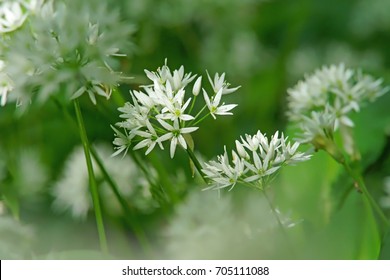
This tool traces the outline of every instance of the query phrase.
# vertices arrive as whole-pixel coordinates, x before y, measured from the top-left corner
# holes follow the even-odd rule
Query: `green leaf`
[[[383,242],[381,248],[379,259],[386,260],[390,260],[390,231],[388,231],[385,236],[383,240]]]
[[[360,193],[354,193],[348,197],[344,207],[340,211],[333,215],[329,223],[323,228],[314,231],[308,234],[308,241],[305,249],[306,253],[305,258],[332,259],[377,259],[379,255],[380,243],[380,236],[377,224],[367,200]]]
[[[8,189],[4,190],[3,196],[2,198],[4,201],[6,205],[11,212],[13,216],[16,220],[19,220],[20,214],[20,208],[19,199],[17,194],[16,191],[12,191],[11,189],[7,188]]]

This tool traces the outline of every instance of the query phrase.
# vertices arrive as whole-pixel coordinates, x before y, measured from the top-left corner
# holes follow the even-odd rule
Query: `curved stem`
[[[100,245],[101,250],[106,253],[108,252],[107,240],[104,227],[102,214],[97,186],[96,179],[94,173],[93,168],[89,146],[89,142],[87,136],[85,127],[79,103],[77,99],[74,102],[74,104],[77,120],[79,127],[79,131],[84,151],[88,171],[90,191],[92,198],[97,226],[98,233]]]
[[[110,187],[121,206],[126,215],[126,220],[129,224],[133,230],[135,235],[146,253],[150,251],[150,246],[145,234],[140,225],[138,219],[135,218],[133,210],[131,209],[126,201],[120,193],[117,185],[108,172],[99,156],[93,147],[94,146],[90,146],[90,151],[102,173],[106,181]]]
[[[196,157],[193,151],[188,147],[187,150],[186,148],[187,153],[194,164],[194,165],[198,171],[205,183],[208,184],[208,182],[202,170],[202,167],[200,163]]]
[[[354,179],[358,186],[359,190],[361,190],[364,195],[368,200],[374,212],[376,212],[379,217],[387,229],[390,225],[389,220],[388,220],[380,207],[376,202],[369,192],[366,186],[362,177],[354,172],[346,162],[344,162],[343,165],[346,170],[350,176]]]
[[[277,211],[273,205],[267,194],[265,189],[263,189],[263,192],[264,196],[266,199],[271,210],[277,221],[279,227],[285,239],[290,251],[294,256],[295,254],[293,247],[290,242],[290,240],[283,224],[280,219],[279,215]]]

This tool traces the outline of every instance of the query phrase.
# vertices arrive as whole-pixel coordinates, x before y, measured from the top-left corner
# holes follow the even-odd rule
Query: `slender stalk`
[[[90,151],[101,171],[106,181],[109,185],[115,196],[119,202],[122,208],[126,215],[126,219],[129,223],[133,230],[135,235],[146,253],[150,251],[150,246],[148,241],[144,232],[140,226],[137,219],[134,218],[134,212],[129,206],[126,201],[120,193],[116,183],[109,174],[106,169],[102,161],[97,153],[93,147],[94,146],[90,146]]]
[[[267,194],[265,189],[263,189],[263,192],[264,196],[266,199],[271,210],[277,221],[279,227],[285,239],[290,251],[294,256],[295,254],[294,250],[290,242],[290,240],[283,224],[280,219],[279,215],[272,203]]]
[[[355,180],[358,185],[359,188],[370,203],[371,207],[377,214],[382,221],[386,228],[389,228],[390,224],[388,220],[380,207],[376,202],[369,192],[361,176],[361,175],[356,174],[350,167],[347,163],[343,163],[344,167],[350,176]]]
[[[90,152],[102,172],[104,177],[117,199],[126,215],[126,220],[132,228],[136,237],[146,253],[150,251],[150,246],[148,241],[144,232],[140,226],[137,219],[134,223],[132,218],[134,216],[130,207],[125,200],[121,195],[115,182],[109,174],[103,163],[93,146],[90,146]],[[53,100],[60,110],[61,109],[67,119],[74,129],[78,129],[77,124],[74,119],[69,113],[63,105],[54,97]],[[144,168],[141,163],[135,160],[140,168],[145,172]],[[151,185],[152,183],[148,176],[146,177]]]
[[[188,114],[191,114],[193,108],[197,98],[197,96],[194,96],[193,100],[192,100],[190,108],[188,112]]]
[[[200,163],[191,149],[189,147],[186,149],[187,153],[194,164],[194,165],[198,171],[205,183],[208,184],[208,182],[202,170],[202,167]]]
[[[89,146],[89,143],[84,123],[78,99],[75,99],[74,104],[77,120],[79,127],[79,131],[84,151],[88,171],[89,179],[89,185],[93,203],[96,221],[99,239],[100,247],[103,252],[108,253],[108,249],[106,236],[104,227],[102,214],[97,186],[96,179],[94,173],[93,168]]]

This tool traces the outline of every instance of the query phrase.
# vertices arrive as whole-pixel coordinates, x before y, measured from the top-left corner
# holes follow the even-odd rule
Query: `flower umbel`
[[[2,58],[5,62],[4,71],[13,82],[12,94],[7,98],[7,102],[16,101],[20,104],[30,104],[31,100],[43,103],[51,96],[61,94],[68,100],[87,94],[93,104],[96,104],[96,96],[103,96],[108,99],[112,90],[125,78],[121,74],[113,70],[120,68],[116,57],[119,50],[131,50],[128,38],[132,31],[132,27],[119,21],[119,12],[96,0],[86,1],[66,0],[50,1],[36,0],[13,1],[12,7],[22,7],[19,9],[13,8],[15,14],[19,14],[19,10],[28,11],[28,19],[22,27],[9,34],[8,39],[2,50]],[[0,32],[4,31],[5,19],[9,21],[17,16],[12,17],[9,11],[1,8],[7,4],[0,4]],[[13,26],[20,26],[15,19]]]
[[[202,80],[201,76],[197,78],[192,87],[188,86],[195,80],[196,76],[185,72],[183,65],[177,70],[171,71],[166,63],[155,72],[145,70],[146,76],[150,79],[152,83],[141,87],[142,90],[134,90],[130,92],[133,103],[128,102],[117,110],[123,113],[119,116],[124,120],[116,124],[119,127],[124,129],[126,133],[122,133],[115,129],[117,138],[113,141],[117,150],[114,155],[124,152],[125,154],[132,141],[135,143],[134,150],[146,148],[146,154],[150,153],[157,144],[162,150],[164,141],[170,140],[170,155],[173,159],[178,144],[186,150],[188,147],[185,137],[200,128],[196,125],[210,115],[215,119],[217,115],[232,115],[231,110],[238,105],[234,104],[228,105],[220,104],[223,96],[223,90],[227,90],[227,85],[224,79],[224,74],[220,77],[216,74],[216,82],[211,84],[213,91],[217,82],[220,89],[210,97],[205,89],[200,87]],[[203,92],[205,103],[199,111],[194,114],[194,110],[197,97],[202,88]],[[229,89],[229,93],[238,89],[239,88]],[[206,108],[210,112],[204,112]]]
[[[229,187],[233,188],[237,183],[241,183],[247,185],[257,188],[262,189],[272,180],[279,169],[285,165],[294,165],[295,163],[308,160],[311,156],[298,151],[299,143],[295,143],[289,142],[287,137],[282,134],[279,138],[279,132],[276,132],[270,139],[264,134],[259,131],[254,136],[246,135],[241,137],[241,141],[236,140],[236,151],[232,149],[232,159],[230,163],[228,154],[225,147],[225,153],[217,157],[217,161],[211,161],[205,164],[203,171],[207,178],[211,179],[211,185],[206,189],[219,189]]]
[[[299,125],[303,132],[302,136],[303,142],[310,142],[315,139],[322,136],[323,128],[318,128],[316,133],[315,125],[317,124],[321,127],[325,126],[333,128],[333,132],[337,130],[341,127],[353,127],[354,123],[349,116],[351,112],[358,112],[361,106],[368,102],[373,102],[377,98],[387,92],[389,88],[383,88],[381,79],[376,80],[372,77],[364,74],[359,70],[348,69],[343,64],[327,66],[315,71],[313,75],[308,75],[294,87],[288,90],[288,105],[289,109],[287,114],[290,120]]]

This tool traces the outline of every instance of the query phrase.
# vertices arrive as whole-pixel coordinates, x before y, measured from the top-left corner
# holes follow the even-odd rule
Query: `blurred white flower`
[[[308,160],[311,156],[298,151],[299,143],[293,143],[286,141],[289,139],[282,134],[279,138],[279,132],[277,132],[269,139],[259,131],[254,136],[245,135],[245,139],[241,136],[241,142],[236,141],[237,152],[232,150],[232,165],[230,162],[225,147],[225,153],[217,157],[217,161],[211,161],[205,164],[203,171],[207,178],[211,179],[211,185],[206,189],[219,189],[229,187],[233,188],[238,182],[258,188],[263,189],[281,167],[285,165],[294,165],[295,163]]]
[[[42,192],[48,181],[48,175],[49,173],[46,166],[41,161],[39,153],[35,150],[27,150],[20,151],[20,155],[16,158],[17,174],[15,185],[18,187],[18,191],[21,196],[30,196]]]
[[[89,189],[88,172],[82,147],[76,147],[65,163],[64,169],[62,175],[54,185],[52,191],[54,198],[53,207],[59,211],[69,211],[74,218],[79,219],[85,219],[89,210],[93,207]],[[130,200],[136,208],[139,204],[146,205],[143,201],[146,197],[133,198],[132,195],[140,188],[144,188],[148,191],[148,186],[134,162],[128,157],[122,159],[111,157],[111,149],[106,144],[101,144],[96,147],[97,152],[104,163],[108,173],[112,176],[117,184],[119,191],[124,198]],[[95,161],[93,161],[94,172],[98,182],[101,201],[107,211],[114,215],[120,212],[120,206],[110,187],[105,181],[102,173]],[[144,196],[148,196],[147,192],[143,192]]]
[[[191,90],[187,90],[187,87],[197,76],[190,73],[185,74],[183,65],[177,70],[171,71],[166,63],[155,72],[145,70],[146,74],[153,84],[141,86],[144,91],[130,91],[133,103],[127,102],[123,107],[117,108],[121,113],[120,118],[125,119],[115,125],[124,129],[123,133],[114,128],[116,138],[113,142],[117,151],[114,154],[126,153],[132,142],[135,142],[134,150],[142,148],[147,148],[145,154],[149,154],[157,144],[163,150],[162,142],[170,139],[170,156],[173,157],[178,143],[185,149],[187,149],[187,144],[184,135],[189,134],[195,131],[199,128],[197,124],[204,120],[210,113],[214,119],[219,115],[232,115],[231,110],[238,105],[234,104],[228,105],[220,104],[223,93],[230,93],[237,90],[239,87],[229,89],[227,84],[224,78],[225,74],[220,75],[216,74],[214,82],[209,78],[213,88],[219,88],[218,92],[209,98],[207,92],[203,89],[205,104],[196,114],[192,112],[195,104],[196,98],[201,89],[201,85],[202,77],[198,77]],[[210,111],[209,113],[203,112],[207,107]],[[191,91],[191,97],[187,96],[190,95],[187,91]]]
[[[164,232],[166,254],[161,258],[180,259],[231,259],[252,258],[256,259],[260,257],[271,258],[276,255],[285,252],[285,244],[282,239],[281,229],[265,198],[260,196],[255,196],[251,193],[241,197],[239,203],[228,193],[219,194],[215,192],[204,192],[194,189],[176,209]],[[302,220],[296,220],[277,209],[277,214],[286,231],[298,225]]]
[[[96,99],[95,94],[105,97],[108,99],[110,98],[112,91],[112,89],[102,84],[98,81],[89,81],[88,84],[81,87],[75,92],[73,94],[70,99],[75,99],[79,97],[86,92],[88,95],[91,101],[95,106],[96,104]]]
[[[7,74],[3,71],[4,69],[4,61],[0,60],[0,102],[1,106],[4,106],[6,104],[7,100],[7,95],[12,91],[13,87],[13,83],[12,81]]]
[[[31,258],[32,247],[32,243],[34,238],[34,231],[32,227],[27,225],[22,224],[14,219],[10,217],[6,216],[0,216],[0,257],[2,259],[22,259]]]
[[[14,31],[22,25],[26,19],[28,15],[28,10],[23,7],[23,4],[17,1],[2,1],[0,4],[0,33],[5,33]]]
[[[219,197],[217,193],[211,192],[201,192],[198,190],[193,190],[187,197],[175,210],[175,214],[171,220],[165,232],[165,236],[167,241],[165,246],[169,258],[178,259],[191,259],[195,258],[204,259],[221,257],[226,250],[226,243],[234,239],[237,234],[232,228],[235,224],[234,213],[230,198],[225,196]],[[212,206],[212,211],[209,210]]]
[[[381,79],[376,80],[371,76],[362,74],[361,71],[346,68],[342,63],[338,65],[325,66],[320,69],[315,71],[313,75],[306,75],[304,81],[299,81],[295,87],[288,89],[288,110],[287,114],[290,120],[303,128],[305,134],[303,138],[307,143],[311,134],[314,138],[315,123],[321,124],[320,131],[325,123],[328,128],[331,122],[335,132],[340,126],[352,127],[354,124],[349,115],[352,111],[358,112],[361,106],[368,102],[372,102],[388,91],[388,88],[383,88]]]

